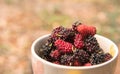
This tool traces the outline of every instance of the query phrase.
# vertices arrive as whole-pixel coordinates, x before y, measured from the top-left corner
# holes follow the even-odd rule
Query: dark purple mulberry
[[[50,39],[51,37],[53,41],[57,41],[55,40],[60,39],[64,40],[72,36],[74,36],[74,31],[73,33],[72,29],[62,27],[62,26],[55,28],[52,33],[50,37]]]
[[[89,62],[90,55],[85,51],[82,49],[75,49],[74,54],[73,52],[74,59],[79,60],[79,62],[83,64]]]
[[[49,61],[52,61],[51,56],[49,55],[54,48],[53,49],[53,45],[54,44],[50,43],[47,42],[46,44],[42,46],[42,50],[40,50],[39,55],[43,58]]]
[[[85,42],[85,47],[87,52],[90,54],[97,52],[100,52],[102,50],[99,45],[95,37],[91,36],[87,37],[89,38],[86,38],[84,42]]]
[[[105,53],[104,56],[104,60],[107,61],[111,59],[112,57],[109,53]]]
[[[61,55],[60,62],[62,65],[72,66],[73,62],[73,60],[72,56],[65,54],[63,55]]]
[[[102,53],[95,53],[91,55],[90,59],[90,63],[93,65],[99,64],[104,62],[104,54]]]

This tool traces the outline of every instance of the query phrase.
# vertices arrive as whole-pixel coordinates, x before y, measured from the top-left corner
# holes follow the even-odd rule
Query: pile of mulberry
[[[54,29],[53,30],[46,43],[44,45],[43,43],[42,49],[39,50],[39,56],[46,60],[55,64],[63,65],[68,66],[90,66],[100,64],[109,60],[112,58],[111,54],[107,53],[105,53],[101,47],[100,47],[98,42],[96,38],[94,36],[96,33],[96,28],[93,26],[88,26],[84,24],[82,24],[82,23],[78,21],[76,22],[72,25],[72,28],[66,28],[62,26],[60,26]]]

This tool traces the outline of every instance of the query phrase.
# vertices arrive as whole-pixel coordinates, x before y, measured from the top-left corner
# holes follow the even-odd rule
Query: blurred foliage
[[[61,11],[56,8],[54,8],[54,10],[50,12],[47,10],[42,10],[42,11],[39,15],[42,20],[44,23],[45,24],[40,26],[43,27],[45,29],[50,30],[48,29],[52,30],[55,25],[59,25],[57,26],[61,25],[66,27],[68,23],[71,19],[71,17],[62,13]]]

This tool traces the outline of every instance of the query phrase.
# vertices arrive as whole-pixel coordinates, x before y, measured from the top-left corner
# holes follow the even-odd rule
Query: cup
[[[35,40],[32,45],[31,49],[32,57],[32,63],[33,73],[36,74],[114,74],[117,61],[118,53],[118,48],[115,43],[111,41],[111,40],[100,35],[95,35],[96,38],[100,46],[104,51],[104,52],[108,52],[114,57],[108,61],[97,65],[89,66],[81,66],[83,67],[79,66],[80,67],[76,66],[78,67],[72,66],[66,66],[55,64],[45,60],[42,58],[38,56],[39,52],[39,50],[42,50],[41,47],[44,43],[45,44],[46,41],[50,35],[51,34],[47,34],[47,35],[42,36]]]

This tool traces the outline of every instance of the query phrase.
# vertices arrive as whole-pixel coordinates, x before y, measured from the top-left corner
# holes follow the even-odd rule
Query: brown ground
[[[50,33],[51,30],[57,26],[62,25],[66,27],[70,27],[71,23],[72,23],[77,20],[81,20],[81,22],[83,22],[87,24],[96,26],[98,31],[97,32],[102,35],[107,37],[114,41],[118,46],[120,49],[120,35],[119,37],[120,31],[120,11],[119,0],[111,0],[113,1],[105,0],[99,0],[101,1],[93,0],[89,1],[89,0],[63,0],[57,1],[59,0],[50,0],[52,1],[46,0],[0,0],[0,74],[32,74],[31,66],[30,53],[30,48],[33,41],[40,36],[45,34]],[[116,70],[115,74],[119,74],[120,72],[120,56],[119,56]]]

